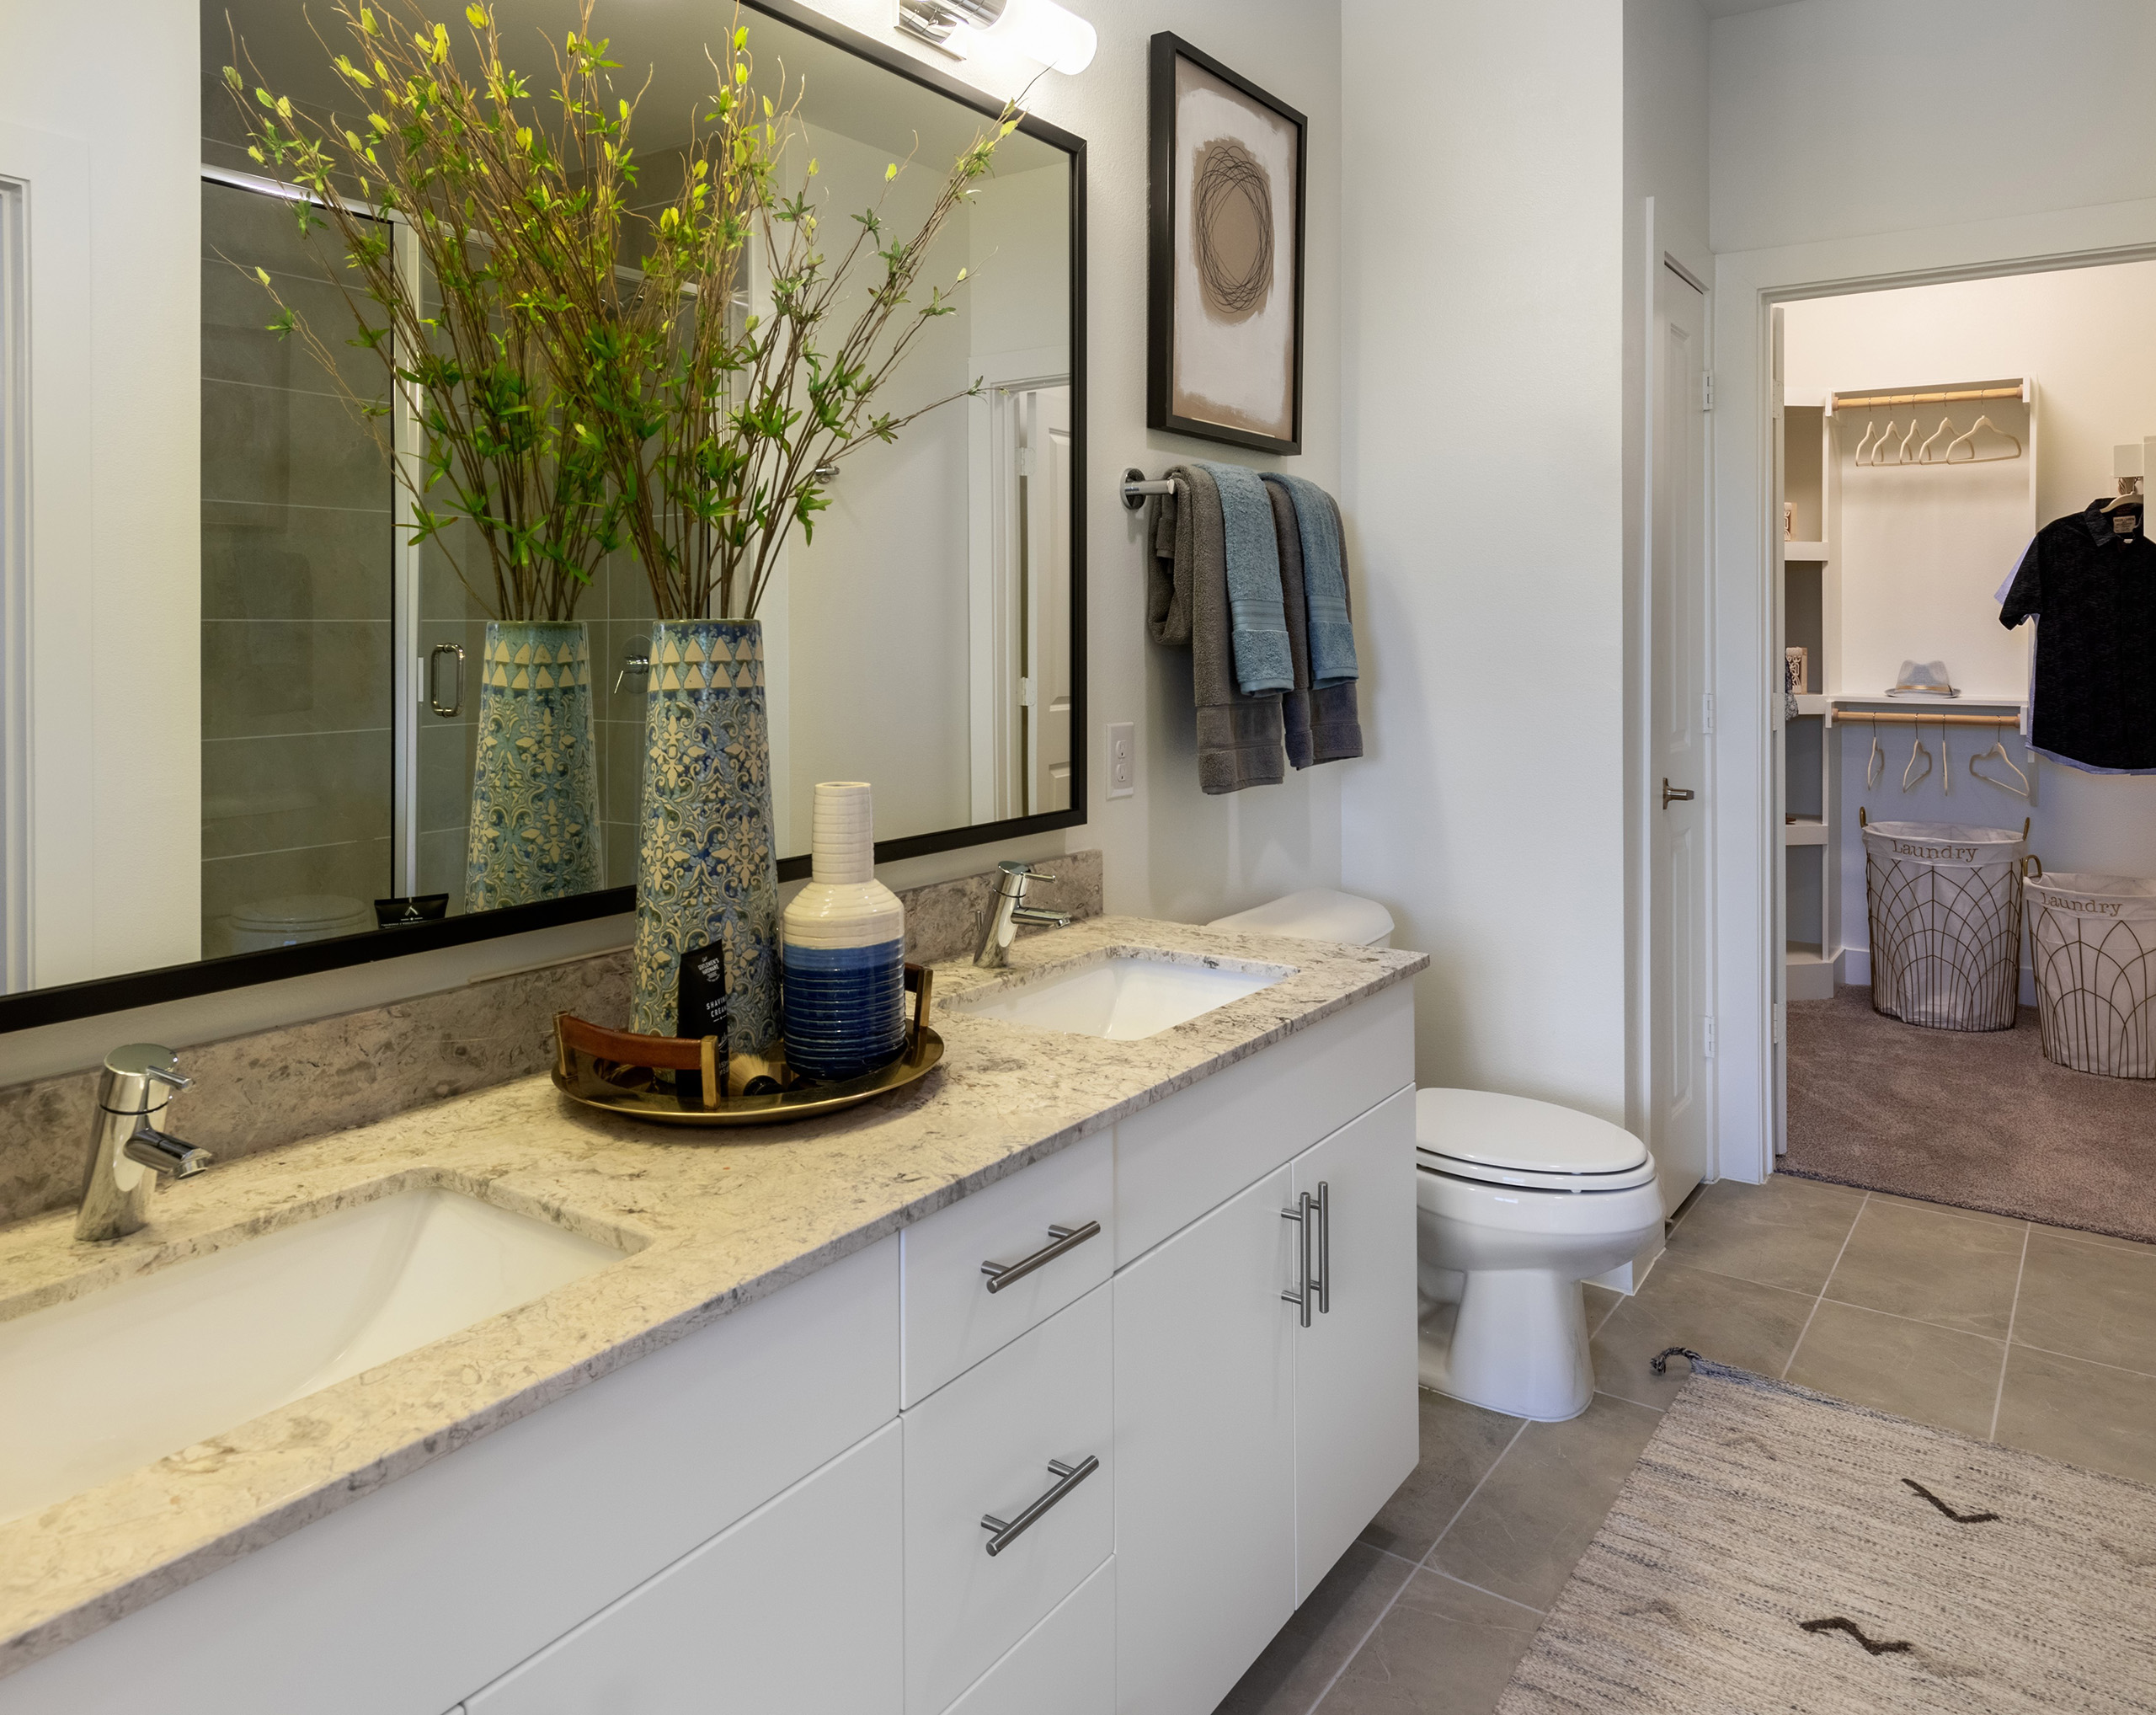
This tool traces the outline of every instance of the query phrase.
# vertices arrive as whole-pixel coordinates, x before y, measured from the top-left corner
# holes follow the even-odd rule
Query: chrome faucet
[[[189,1087],[191,1081],[176,1071],[177,1056],[168,1048],[137,1043],[117,1049],[106,1058],[100,1083],[92,1156],[76,1228],[77,1242],[103,1242],[133,1233],[146,1225],[149,1196],[157,1177],[186,1178],[205,1169],[211,1155],[159,1130],[157,1125],[173,1093]]]
[[[1070,914],[1028,907],[1023,903],[1030,880],[1055,880],[1054,874],[1035,869],[1024,862],[1005,861],[997,865],[1001,874],[974,964],[981,968],[1003,968],[1019,923],[1066,927],[1073,921]]]

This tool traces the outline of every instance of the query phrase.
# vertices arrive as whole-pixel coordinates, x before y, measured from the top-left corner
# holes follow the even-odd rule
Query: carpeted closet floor
[[[2120,1080],[2070,1071],[2042,1058],[2036,1009],[2023,1007],[2013,1032],[1966,1034],[1916,1028],[1873,1012],[1868,987],[1843,986],[1831,1000],[1789,1005],[1788,1151],[1777,1170],[1812,1178],[2137,1240],[2156,1242],[2156,1082]]]

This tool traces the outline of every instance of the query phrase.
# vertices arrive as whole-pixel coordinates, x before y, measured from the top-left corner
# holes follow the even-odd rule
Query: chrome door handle
[[[1321,1180],[1315,1197],[1309,1192],[1301,1193],[1295,1205],[1281,1210],[1282,1219],[1298,1222],[1299,1289],[1281,1293],[1282,1300],[1299,1306],[1300,1327],[1310,1328],[1313,1312],[1329,1314],[1329,1184]]]
[[[1097,1456],[1087,1456],[1075,1466],[1051,1459],[1047,1468],[1059,1481],[1009,1522],[985,1514],[980,1520],[982,1528],[992,1532],[985,1550],[991,1557],[1001,1552],[1099,1467]]]
[[[1319,1314],[1329,1314],[1330,1250],[1329,1185],[1321,1180],[1318,1184],[1315,1206],[1317,1214],[1317,1272],[1315,1284]]]
[[[1312,1271],[1312,1244],[1315,1225],[1315,1200],[1308,1192],[1300,1194],[1295,1205],[1281,1210],[1282,1219],[1297,1222],[1298,1288],[1281,1292],[1282,1300],[1299,1306],[1300,1327],[1310,1328],[1315,1301]]]
[[[427,693],[430,708],[438,717],[451,718],[460,714],[464,689],[465,649],[461,644],[442,643],[433,646],[429,654],[427,663]],[[456,661],[455,691],[451,705],[445,707],[435,688],[437,681],[436,665],[440,658],[446,654],[453,654]]]
[[[1672,802],[1691,802],[1696,794],[1690,789],[1672,788],[1666,776],[1662,782],[1662,804],[1665,809]]]
[[[984,1260],[980,1272],[988,1278],[985,1289],[993,1295],[1100,1233],[1101,1226],[1096,1219],[1075,1228],[1053,1224],[1048,1229],[1051,1242],[1011,1265]]]

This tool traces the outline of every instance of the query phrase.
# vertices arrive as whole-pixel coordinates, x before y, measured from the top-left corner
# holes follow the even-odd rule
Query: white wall
[[[1620,1120],[1625,1110],[1624,406],[1624,43],[1619,8],[1572,0],[1500,6],[1346,0],[1342,8],[1344,275],[1347,494],[1369,761],[1344,776],[1342,885],[1385,900],[1401,923],[1400,942],[1433,955],[1417,990],[1418,1079],[1514,1090],[1570,1102]]]
[[[2040,384],[2040,457],[2035,470],[2039,521],[2081,510],[2093,497],[2113,491],[2112,446],[2156,433],[2156,262],[2141,262],[1804,301],[1785,308],[1785,382],[1805,392],[1941,378],[2031,374]],[[2031,844],[2050,869],[2156,874],[2156,778],[2095,776],[2061,766],[2029,762],[2019,739],[2008,736],[2009,751],[2038,782],[2032,804],[1969,779],[1967,761],[1988,738],[1955,733],[1953,793],[1943,793],[1938,769],[1911,794],[1897,789],[1910,747],[1908,728],[1883,730],[1892,767],[1878,790],[1863,791],[1870,731],[1856,721],[1840,727],[1844,820],[1852,830],[1859,803],[1877,816],[2018,825],[2024,813],[2033,818]],[[1865,945],[1864,864],[1859,840],[1844,832],[1841,860],[1843,944]],[[2015,542],[1999,564],[1967,568],[1967,605],[1996,625],[1997,607],[1989,598],[2025,544]]]
[[[178,0],[120,0],[93,17],[71,7],[10,7],[0,68],[0,125],[73,142],[87,167],[89,270],[70,286],[88,306],[89,371],[67,379],[87,395],[88,469],[69,471],[69,519],[34,518],[33,580],[40,594],[57,580],[83,622],[54,626],[41,654],[35,748],[50,762],[56,725],[62,725],[67,779],[72,814],[89,822],[90,839],[32,873],[39,922],[33,979],[40,986],[194,959],[200,946],[200,528],[199,525],[200,227],[195,8]],[[52,306],[31,305],[32,345]],[[63,557],[53,546],[72,525],[76,545]]]
[[[1716,251],[1746,249],[1849,235],[1901,231],[2146,197],[2156,150],[2156,104],[2148,99],[2156,10],[2141,0],[1809,0],[1717,19],[1711,27],[1712,227],[1709,237]]]

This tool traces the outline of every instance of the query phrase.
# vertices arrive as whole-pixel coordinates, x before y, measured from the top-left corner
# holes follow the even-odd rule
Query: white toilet
[[[1575,1110],[1524,1098],[1464,1089],[1419,1089],[1416,1099],[1422,1381],[1424,1385],[1489,1409],[1541,1421],[1565,1420],[1584,1411],[1594,1391],[1581,1282],[1630,1263],[1660,1232],[1663,1213],[1655,1163],[1643,1143],[1621,1128]],[[1331,890],[1313,888],[1211,922],[1206,927],[1389,948],[1395,922],[1380,903]]]
[[[1594,1390],[1581,1282],[1628,1263],[1660,1231],[1664,1215],[1654,1161],[1642,1142],[1622,1128],[1575,1110],[1520,1097],[1464,1089],[1423,1088],[1416,1094],[1422,1379],[1424,1385],[1486,1408],[1540,1421],[1565,1420],[1585,1410]]]

